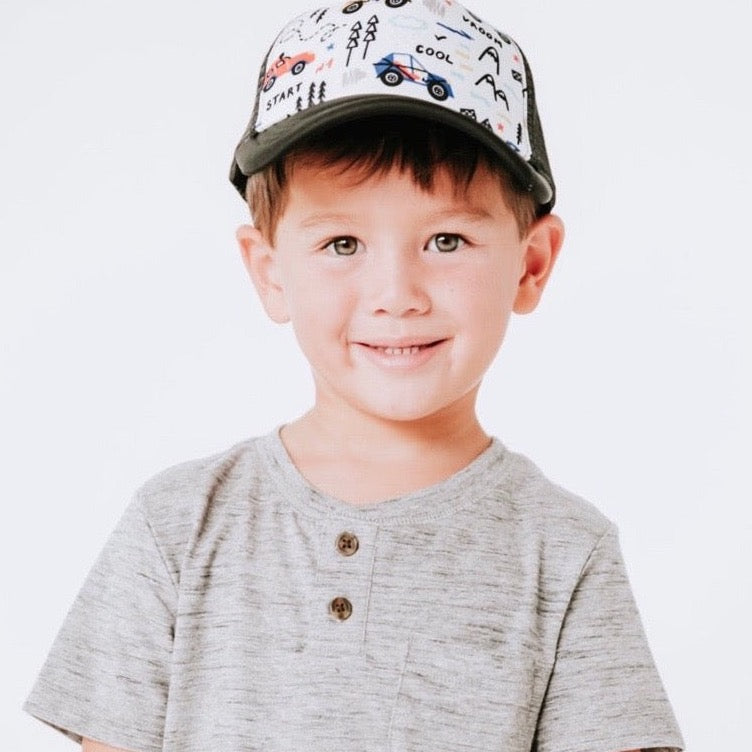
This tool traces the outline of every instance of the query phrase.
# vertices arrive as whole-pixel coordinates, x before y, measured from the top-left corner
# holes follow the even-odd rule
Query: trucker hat
[[[348,0],[304,13],[289,22],[275,39],[261,67],[252,117],[234,155],[229,179],[243,196],[248,177],[275,161],[301,139],[328,128],[376,115],[417,117],[452,127],[481,143],[499,158],[518,185],[532,194],[544,212],[553,208],[555,191],[537,108],[531,71],[521,48],[510,38],[454,0]]]

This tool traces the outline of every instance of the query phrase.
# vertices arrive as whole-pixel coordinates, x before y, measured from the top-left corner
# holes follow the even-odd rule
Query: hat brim
[[[367,95],[342,98],[317,105],[284,120],[259,133],[253,132],[253,121],[236,150],[229,178],[243,197],[248,177],[272,163],[293,147],[302,139],[335,125],[359,120],[378,115],[401,115],[421,118],[454,128],[479,142],[497,156],[513,178],[522,189],[530,192],[540,205],[549,209],[553,205],[554,195],[553,181],[517,154],[513,146],[502,141],[490,130],[468,116],[431,103],[397,95]]]

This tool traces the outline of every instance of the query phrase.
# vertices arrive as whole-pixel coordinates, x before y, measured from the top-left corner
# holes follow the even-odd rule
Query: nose
[[[390,248],[383,250],[374,250],[364,271],[368,303],[373,314],[401,317],[424,314],[431,309],[431,300],[428,289],[427,271],[418,255],[400,248]]]

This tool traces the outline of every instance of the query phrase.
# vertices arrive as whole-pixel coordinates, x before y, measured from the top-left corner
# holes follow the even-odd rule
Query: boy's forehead
[[[326,166],[302,163],[291,172],[283,214],[294,215],[297,226],[304,229],[317,225],[362,219],[381,215],[383,205],[393,203],[396,195],[410,202],[400,204],[403,213],[412,214],[420,210],[425,218],[438,221],[451,218],[472,222],[479,222],[498,218],[499,214],[508,214],[501,182],[498,177],[484,166],[479,166],[469,182],[460,186],[447,169],[438,167],[430,187],[420,186],[408,170],[393,167],[385,171],[352,173],[334,165]]]

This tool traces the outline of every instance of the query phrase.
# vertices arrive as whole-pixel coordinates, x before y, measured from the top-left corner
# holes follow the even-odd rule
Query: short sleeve
[[[139,503],[135,500],[126,510],[95,563],[62,626],[24,707],[30,714],[62,731],[77,743],[85,736],[122,748],[144,752],[161,750],[165,718],[177,592],[152,530]]]
[[[537,726],[535,752],[601,752],[668,747],[683,748],[683,741],[651,654],[625,569],[615,529],[611,528],[600,540],[588,559],[571,599],[560,632],[555,660]]]

